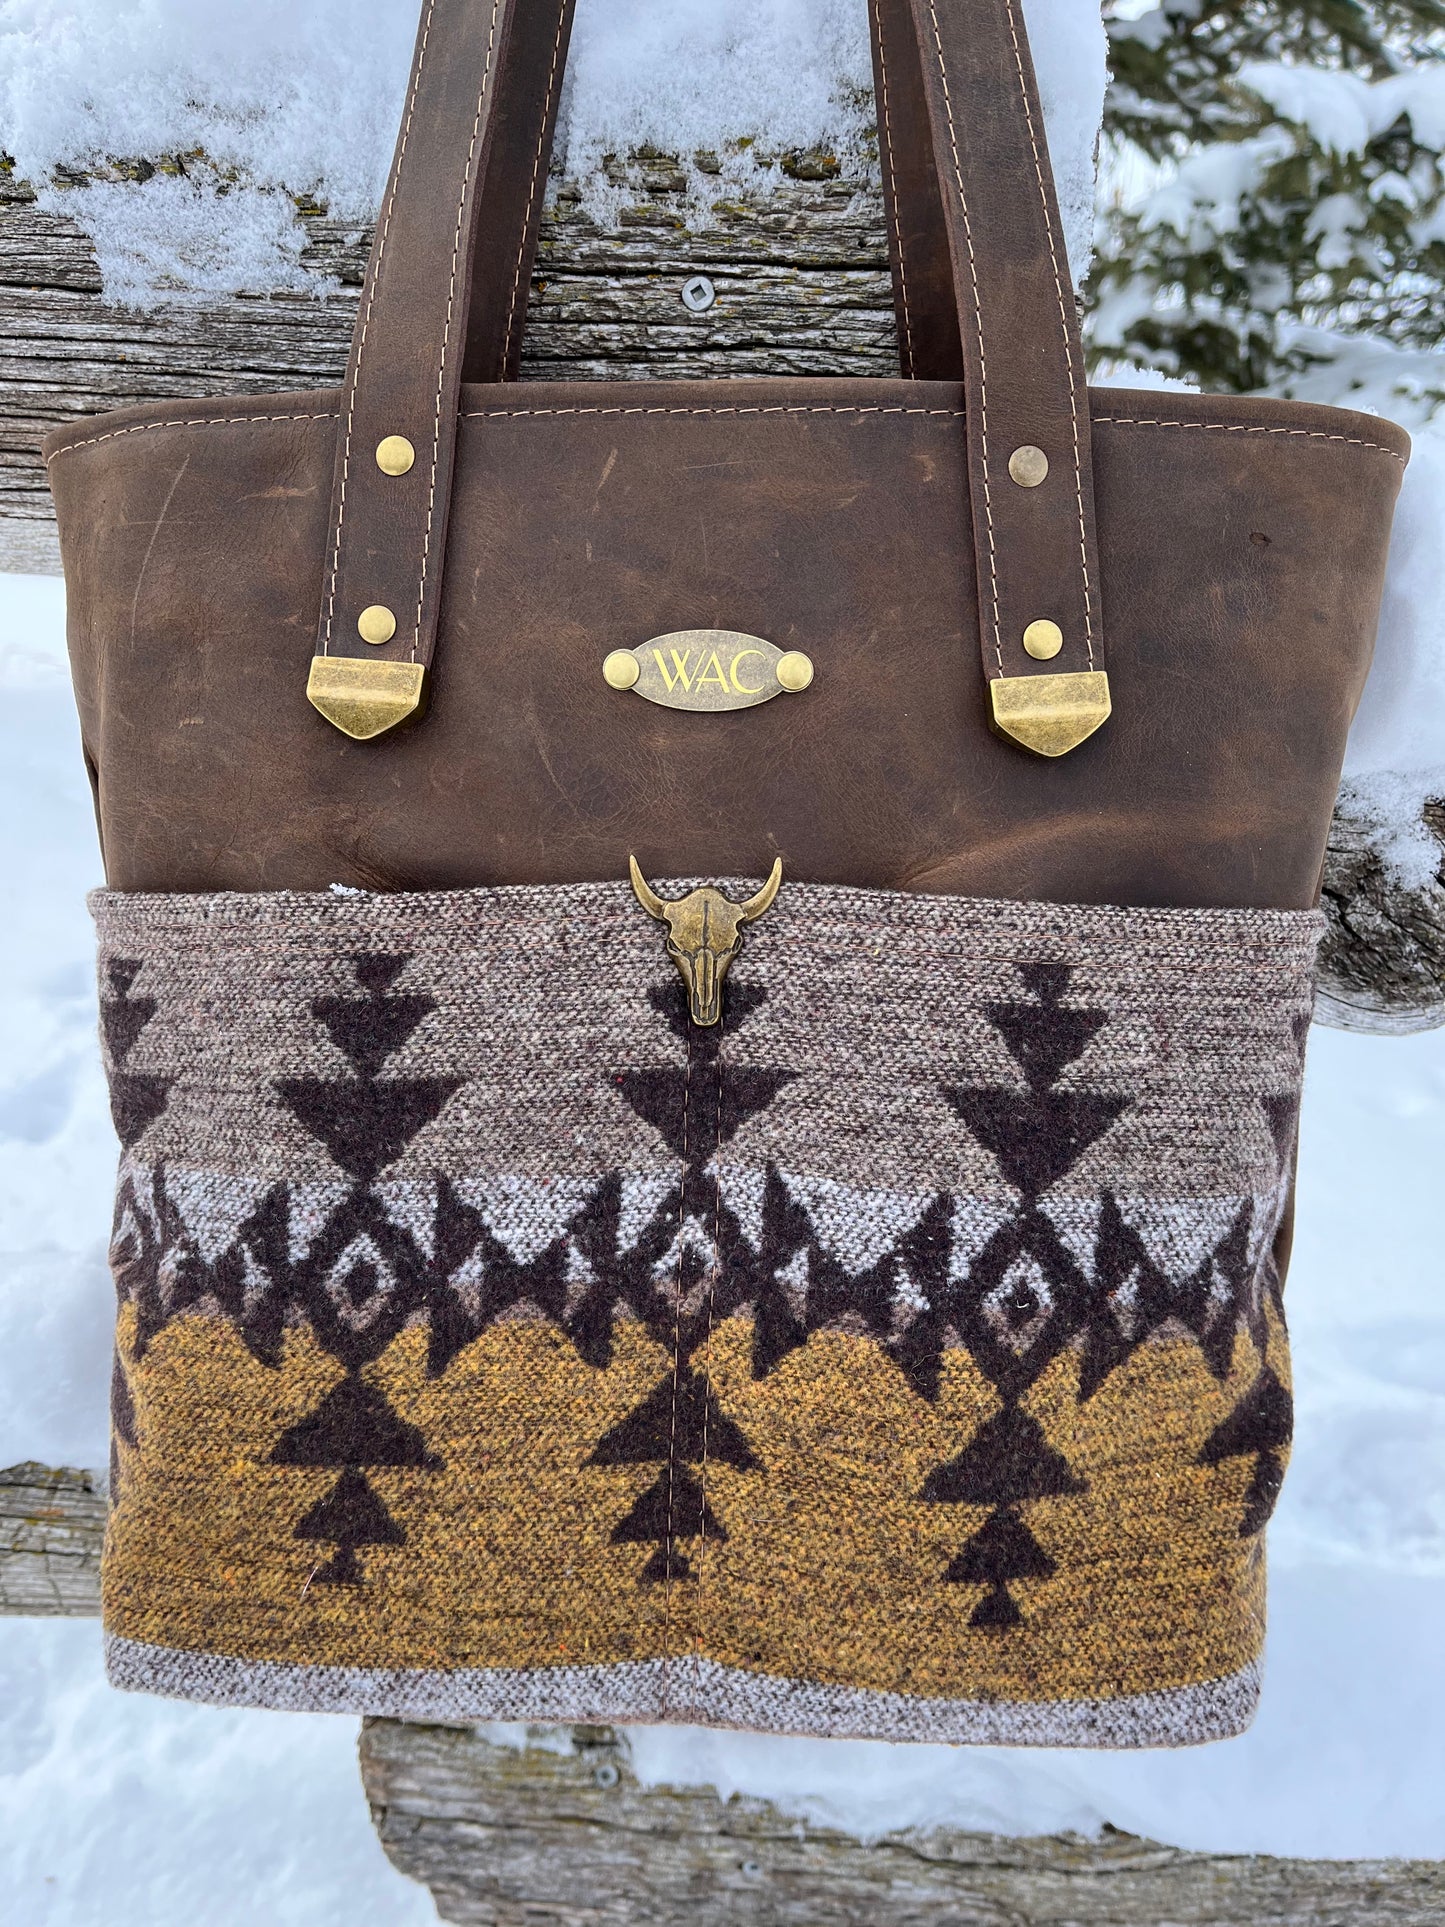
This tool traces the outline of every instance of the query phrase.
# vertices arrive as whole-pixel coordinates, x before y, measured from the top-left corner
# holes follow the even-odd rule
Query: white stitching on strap
[[[352,433],[356,399],[369,324],[385,252],[397,189],[404,162],[437,0],[428,0],[395,168],[383,214],[358,335],[355,370],[347,391],[345,426],[337,516],[327,588],[325,625],[321,641],[321,654],[328,654],[334,619],[336,585],[339,571]]]
[[[1025,75],[1014,0],[1005,0],[1013,51],[1042,210],[1059,308],[1069,387],[1080,548],[1084,596],[1085,636],[1090,671],[1094,668],[1093,631],[1093,589],[1089,566],[1087,524],[1084,502],[1078,383],[1076,377],[1071,339],[1071,327],[1036,128]]]
[[[563,4],[559,9],[558,25],[545,97],[543,114],[514,274],[503,345],[504,366],[509,359],[514,332],[518,325],[518,306],[523,265],[538,192],[541,164],[558,76],[563,33],[566,22],[566,8]]]
[[[429,566],[436,501],[436,487],[440,450],[440,427],[447,363],[455,314],[455,297],[462,245],[464,216],[473,175],[492,75],[496,40],[496,25],[501,0],[493,0],[485,65],[458,207],[444,333],[439,363],[426,529],[424,535],[417,608],[410,660],[414,663],[417,657]]]
[[[876,36],[880,82],[879,88],[882,132],[888,158],[890,212],[898,266],[899,302],[902,326],[902,374],[913,376],[915,364],[908,300],[904,251],[894,160],[886,67],[884,26],[880,0],[871,0]]]
[[[979,280],[948,79],[934,0],[929,0],[937,63],[942,86],[973,295],[973,309],[980,368],[979,419],[987,550],[986,567],[995,654],[1000,676],[1005,674],[1001,645],[996,543],[993,523],[988,449],[987,374]]]

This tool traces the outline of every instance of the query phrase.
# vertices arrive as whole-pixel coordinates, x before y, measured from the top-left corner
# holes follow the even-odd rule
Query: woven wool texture
[[[1283,1477],[1293,1418],[1277,1249],[1289,1193],[1318,918],[1311,914],[1026,905],[787,884],[731,970],[720,1027],[697,1028],[655,925],[618,884],[403,895],[98,896],[103,1031],[122,1158],[112,1256],[119,1297],[111,1522],[103,1571],[109,1660],[116,1683],[219,1702],[461,1718],[680,1719],[818,1734],[1103,1746],[1185,1743],[1239,1731],[1255,1707],[1263,1626],[1263,1530]]]

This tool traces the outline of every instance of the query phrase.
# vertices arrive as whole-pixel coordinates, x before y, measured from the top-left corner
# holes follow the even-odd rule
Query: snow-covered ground
[[[1272,1534],[1272,1625],[1265,1707],[1249,1736],[1198,1751],[1130,1756],[859,1745],[656,1728],[636,1734],[633,1757],[642,1775],[747,1790],[867,1834],[933,1821],[1019,1832],[1112,1824],[1192,1847],[1330,1856],[1445,1855],[1445,1290],[1441,1291],[1440,1172],[1445,1169],[1445,1033],[1381,1040],[1317,1030],[1312,1043],[1303,1128],[1299,1234],[1290,1291],[1299,1395],[1297,1452]],[[354,1760],[355,1723],[323,1717],[216,1711],[114,1695],[103,1685],[96,1624],[0,1621],[0,1888],[19,1927],[82,1927],[102,1918],[151,1927],[422,1922],[431,1906],[387,1867],[368,1827]],[[0,963],[0,1459],[104,1464],[111,1297],[102,1258],[114,1156],[95,1047],[90,928],[80,897],[100,872],[62,653],[62,585],[44,578],[0,577],[0,919],[10,932]]]

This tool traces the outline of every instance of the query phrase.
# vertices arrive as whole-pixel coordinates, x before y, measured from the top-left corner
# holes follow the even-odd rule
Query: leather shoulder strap
[[[909,0],[870,0],[869,6],[882,185],[893,280],[901,372],[910,379],[962,381],[964,370],[952,265],[927,112],[920,55]]]
[[[498,92],[525,0],[424,0],[400,132],[363,290],[343,392],[318,640],[308,691],[315,707],[349,734],[365,738],[390,728],[418,708],[436,640],[472,287],[476,232],[487,180],[503,162]]]
[[[982,662],[996,727],[1042,754],[1062,755],[1098,727],[1110,712],[1104,665],[1086,371],[1037,87],[1018,0],[909,0],[952,268],[962,350],[973,540],[978,582]]]
[[[900,285],[911,268],[923,284],[917,334],[906,348],[914,372],[961,366],[982,659],[995,725],[1041,754],[1063,754],[1107,717],[1084,363],[1037,92],[1018,0],[873,0],[880,120]],[[319,710],[354,736],[378,735],[418,707],[437,632],[463,370],[494,377],[513,370],[571,16],[571,0],[425,0],[403,122],[359,313],[343,399],[320,630],[309,692]],[[940,231],[946,242],[954,330],[947,326]]]

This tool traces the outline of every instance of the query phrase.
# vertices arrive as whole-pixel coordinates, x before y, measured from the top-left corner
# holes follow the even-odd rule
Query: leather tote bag
[[[570,21],[568,0],[428,0],[343,389],[129,409],[51,436],[76,686],[109,880],[97,899],[104,1041],[122,1154],[113,1248],[119,1317],[104,1613],[117,1683],[214,1701],[463,1719],[690,1720],[814,1734],[1106,1745],[1181,1743],[1238,1731],[1255,1705],[1263,1621],[1263,1537],[1292,1436],[1283,1281],[1322,854],[1347,731],[1370,658],[1405,434],[1375,418],[1283,401],[1088,389],[1031,64],[1016,0],[874,0],[876,81],[904,371],[899,379],[519,383],[518,344]]]

